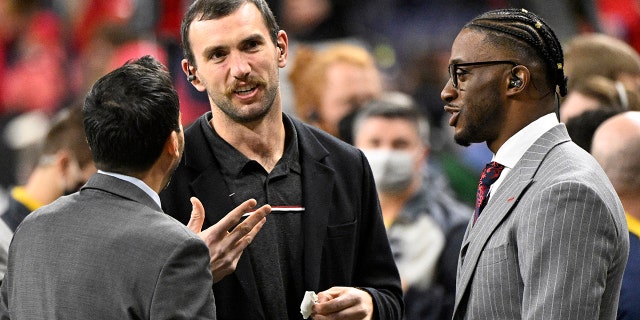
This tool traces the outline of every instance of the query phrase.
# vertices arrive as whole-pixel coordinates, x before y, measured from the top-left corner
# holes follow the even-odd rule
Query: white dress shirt
[[[492,157],[492,161],[497,162],[505,166],[498,180],[491,185],[490,190],[490,194],[497,190],[504,179],[525,153],[539,137],[559,123],[558,119],[554,113],[550,113],[534,121],[509,138],[499,149],[496,154]]]

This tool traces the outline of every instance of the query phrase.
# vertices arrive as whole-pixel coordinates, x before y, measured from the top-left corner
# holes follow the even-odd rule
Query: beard
[[[454,135],[455,142],[463,146],[468,147],[472,143],[478,143],[495,140],[505,124],[505,110],[502,102],[497,96],[491,97],[482,100],[475,104],[466,106],[460,111],[458,123],[463,125]]]
[[[270,111],[278,94],[279,87],[277,77],[271,82],[277,84],[275,85],[269,86],[266,81],[259,79],[249,79],[248,82],[256,84],[259,87],[265,88],[264,94],[265,95],[257,109],[250,112],[242,112],[242,108],[236,107],[229,97],[233,95],[233,88],[228,89],[225,91],[225,95],[215,95],[209,94],[209,96],[216,106],[228,117],[236,123],[251,123],[263,119]]]
[[[483,128],[475,123],[472,123],[465,126],[461,131],[454,134],[454,139],[456,143],[462,146],[467,147],[471,145],[471,143],[478,142],[482,141],[474,141],[481,135],[484,128]]]

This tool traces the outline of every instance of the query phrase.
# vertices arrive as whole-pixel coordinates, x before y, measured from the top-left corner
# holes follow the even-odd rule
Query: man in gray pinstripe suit
[[[454,139],[462,145],[485,142],[494,155],[493,160],[504,166],[501,176],[489,189],[489,200],[477,219],[469,223],[460,252],[453,319],[615,319],[622,276],[628,256],[629,242],[623,209],[611,184],[595,160],[570,140],[564,125],[559,123],[554,112],[556,95],[566,95],[562,49],[554,33],[540,17],[521,9],[507,9],[487,12],[468,22],[453,42],[449,67],[450,79],[440,95],[446,103],[445,110],[451,114],[449,124],[455,128]]]

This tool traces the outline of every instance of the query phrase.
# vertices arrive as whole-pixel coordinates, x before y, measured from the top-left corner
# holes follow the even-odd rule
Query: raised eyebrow
[[[223,50],[227,50],[229,46],[225,46],[219,45],[218,46],[214,46],[205,48],[203,51],[203,56],[205,57],[209,57],[215,52],[217,52]]]
[[[229,46],[223,45],[217,45],[219,46],[215,46],[204,48],[203,53],[204,57],[208,57],[212,55],[214,52],[223,51],[229,50]],[[251,42],[257,42],[264,43],[265,39],[262,35],[258,34],[253,34],[241,41],[241,45],[245,45]]]
[[[265,41],[265,37],[260,34],[254,34],[252,35],[251,35],[246,38],[241,42],[243,46],[244,45],[247,44],[251,42],[255,42],[264,43]]]

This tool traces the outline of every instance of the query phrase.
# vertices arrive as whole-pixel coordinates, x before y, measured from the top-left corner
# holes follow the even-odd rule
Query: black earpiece
[[[516,74],[514,70],[515,69],[514,67],[511,71],[511,79],[509,85],[510,88],[520,88],[522,85],[522,81]]]
[[[189,82],[196,80],[196,76],[192,73],[192,70],[189,63],[187,63],[187,70],[188,74],[187,79]],[[195,68],[194,69],[195,71]]]
[[[284,54],[284,50],[279,44],[278,47],[280,50],[280,55],[283,55]]]

